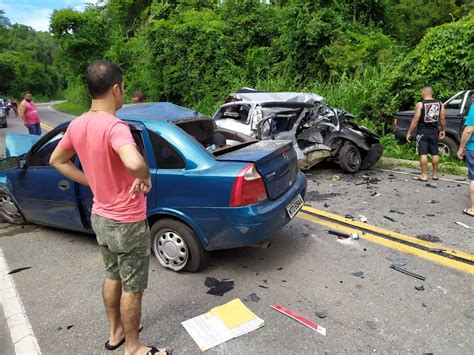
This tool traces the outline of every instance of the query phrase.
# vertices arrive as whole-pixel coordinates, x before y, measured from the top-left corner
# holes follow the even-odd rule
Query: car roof
[[[117,112],[116,116],[123,120],[132,120],[144,122],[149,121],[166,121],[171,122],[196,119],[198,118],[208,117],[194,110],[187,108],[168,102],[152,102],[148,103],[143,103],[126,105]]]
[[[290,92],[261,92],[242,90],[245,92],[239,92],[231,94],[230,96],[238,100],[256,102],[280,102],[313,104],[318,103],[325,101],[325,98],[319,95],[312,93]]]

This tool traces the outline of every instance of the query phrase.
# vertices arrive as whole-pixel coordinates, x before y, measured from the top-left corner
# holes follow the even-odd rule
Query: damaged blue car
[[[164,267],[177,271],[197,271],[206,265],[209,251],[253,245],[264,242],[294,218],[303,205],[306,188],[306,177],[298,170],[296,153],[290,141],[257,141],[250,137],[224,128],[218,128],[213,120],[191,110],[169,103],[146,103],[126,106],[117,113],[118,117],[127,122],[137,145],[148,163],[154,188],[147,196],[148,221],[151,227],[153,253]],[[93,233],[90,222],[93,195],[90,189],[66,178],[49,165],[49,158],[69,125],[67,121],[41,137],[8,133],[6,137],[7,158],[0,161],[0,219],[16,224],[33,223],[87,233]],[[76,155],[72,161],[80,168],[80,162]]]

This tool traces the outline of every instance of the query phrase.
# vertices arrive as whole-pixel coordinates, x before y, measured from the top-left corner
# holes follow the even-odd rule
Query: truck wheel
[[[358,171],[361,167],[362,162],[361,155],[359,150],[356,146],[351,143],[346,143],[340,150],[338,156],[338,161],[339,165],[344,172],[350,173],[354,173]]]
[[[0,191],[0,219],[12,224],[23,225],[21,224],[26,224],[26,221],[18,208],[9,194]]]
[[[442,155],[455,157],[459,148],[459,146],[454,139],[450,138],[452,137],[445,136],[445,138],[441,139],[438,144],[439,148],[439,154]]]
[[[169,218],[159,219],[152,227],[151,232],[152,250],[162,266],[177,271],[181,271],[196,272],[208,265],[209,258],[209,254],[203,247],[199,238],[195,232],[185,224],[179,221]]]

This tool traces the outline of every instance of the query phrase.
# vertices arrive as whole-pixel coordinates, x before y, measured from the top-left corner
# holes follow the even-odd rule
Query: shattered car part
[[[334,161],[346,172],[353,173],[361,169],[367,169],[374,165],[380,158],[383,152],[383,147],[378,136],[369,130],[350,121],[354,116],[338,109],[327,106],[324,98],[316,94],[284,92],[259,92],[249,88],[245,88],[229,96],[213,117],[219,127],[225,128],[249,135],[259,140],[291,140],[297,153],[300,170],[307,170],[326,159]]]

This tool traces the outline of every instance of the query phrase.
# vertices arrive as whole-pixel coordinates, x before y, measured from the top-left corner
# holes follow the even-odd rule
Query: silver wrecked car
[[[228,96],[224,103],[213,116],[217,126],[249,135],[259,140],[273,139],[280,140],[292,140],[297,153],[299,166],[303,170],[308,170],[325,159],[335,161],[344,172],[353,173],[361,169],[367,169],[374,165],[380,158],[383,152],[383,147],[380,143],[379,136],[364,127],[351,122],[354,116],[345,112],[327,105],[324,98],[313,93],[275,92],[261,92],[245,88]]]

